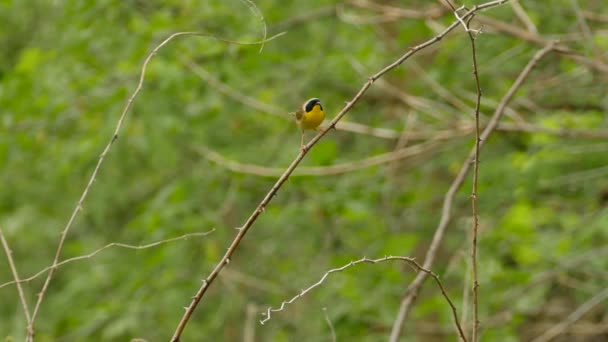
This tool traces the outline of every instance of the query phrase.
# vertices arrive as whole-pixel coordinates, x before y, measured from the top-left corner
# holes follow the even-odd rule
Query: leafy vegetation
[[[284,170],[299,152],[299,131],[288,114],[310,97],[320,97],[331,120],[374,73],[455,21],[452,13],[435,1],[296,1],[223,1],[0,1],[0,162],[0,227],[11,248],[20,277],[27,279],[52,263],[60,236],[140,76],[142,62],[155,46],[176,31],[201,31],[229,41],[258,41],[281,32],[287,33],[260,45],[233,44],[202,36],[180,36],[161,49],[149,65],[144,84],[66,240],[61,260],[85,255],[112,242],[142,245],[197,232],[213,232],[142,249],[108,248],[92,257],[58,267],[35,322],[37,341],[126,340],[139,337],[149,341],[168,340],[201,282],[222,256],[232,239],[277,178],[249,173],[251,165]],[[245,340],[249,328],[259,341],[315,341],[332,340],[324,309],[338,340],[386,341],[403,295],[416,273],[410,266],[396,262],[359,265],[330,275],[323,284],[259,325],[263,313],[318,281],[329,270],[363,257],[410,256],[422,262],[440,218],[443,197],[474,143],[475,84],[468,37],[460,27],[437,44],[423,50],[378,81],[343,120],[396,132],[391,139],[339,129],[328,133],[308,154],[301,167],[347,164],[404,147],[435,141],[433,146],[415,156],[338,173],[292,176],[252,227],[229,264],[206,294],[185,331],[184,340]],[[608,8],[593,0],[520,2],[543,40],[557,39],[592,63],[553,52],[537,66],[509,106],[502,124],[481,152],[479,171],[479,299],[483,341],[531,340],[562,320],[606,287],[608,226],[607,59]],[[483,28],[476,39],[482,97],[482,126],[530,58],[542,45],[476,17],[471,26]],[[470,289],[471,174],[453,203],[453,218],[433,266],[470,331],[472,313]],[[427,281],[404,328],[403,341],[457,340],[451,310],[432,280]],[[0,287],[0,339],[24,340],[27,322],[14,285]],[[563,332],[564,340],[597,341],[608,336],[592,328],[605,323],[608,312],[600,305],[579,320],[587,325]],[[533,35],[509,3],[479,14]],[[31,310],[44,281],[44,274],[22,285]],[[0,285],[14,280],[4,256],[0,265]],[[421,11],[416,18],[399,17],[397,8]],[[276,109],[262,111],[239,94]],[[210,160],[209,149],[225,159]]]

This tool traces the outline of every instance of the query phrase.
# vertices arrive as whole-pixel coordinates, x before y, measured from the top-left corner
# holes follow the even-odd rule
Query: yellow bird
[[[301,149],[304,150],[304,132],[306,129],[313,130],[317,129],[325,119],[325,113],[322,106],[321,101],[317,98],[311,98],[305,102],[302,106],[302,108],[295,113],[296,120],[301,130]]]

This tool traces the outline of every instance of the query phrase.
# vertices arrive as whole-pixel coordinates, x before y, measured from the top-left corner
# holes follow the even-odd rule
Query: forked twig
[[[370,259],[365,257],[356,261],[352,261],[347,264],[340,267],[329,270],[314,284],[303,290],[297,295],[287,301],[282,302],[280,306],[276,309],[268,308],[265,314],[267,316],[259,322],[263,324],[271,319],[271,313],[283,311],[287,305],[291,304],[306,294],[322,284],[328,278],[330,274],[342,272],[346,269],[359,264],[366,263],[374,264],[389,261],[401,261],[406,262],[417,270],[431,276],[435,281],[445,299],[450,306],[455,324],[458,330],[459,336],[466,342],[467,340],[459,321],[456,308],[446,291],[438,276],[430,270],[422,267],[412,258],[401,256],[387,256],[377,259]]]

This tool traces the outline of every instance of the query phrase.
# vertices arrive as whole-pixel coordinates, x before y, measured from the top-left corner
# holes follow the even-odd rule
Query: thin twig
[[[473,227],[471,253],[471,261],[473,276],[472,282],[474,323],[473,327],[472,342],[477,342],[480,322],[479,317],[478,287],[479,289],[477,262],[477,246],[479,222],[478,205],[478,179],[480,151],[480,109],[482,93],[479,76],[477,59],[476,46],[474,31],[467,29],[467,33],[470,39],[472,52],[473,71],[476,87],[477,94],[475,108],[475,153],[474,160],[473,183],[471,197],[473,220]],[[468,29],[472,17],[465,23]]]
[[[31,324],[31,318],[29,309],[22,286],[21,285],[20,280],[17,269],[12,256],[12,251],[9,246],[8,242],[5,238],[1,226],[0,228],[0,239],[7,257],[8,262],[10,268],[13,275],[14,281],[17,285],[17,290],[20,301],[25,315],[28,328]]]
[[[471,261],[473,276],[472,282],[473,304],[473,319],[472,342],[477,342],[480,322],[479,319],[478,287],[479,289],[477,263],[477,239],[478,235],[479,219],[477,203],[478,191],[478,177],[480,149],[480,109],[482,93],[480,83],[477,59],[475,36],[478,32],[470,29],[470,23],[473,18],[473,15],[465,22],[461,21],[469,38],[471,45],[471,51],[474,77],[476,86],[475,117],[474,169],[473,176],[473,183],[471,197],[473,220],[471,255]],[[454,11],[454,15],[458,18],[458,9],[455,9],[449,0],[445,0]]]
[[[202,283],[199,289],[192,299],[189,305],[185,308],[185,312],[177,326],[171,341],[175,342],[179,341],[182,334],[195,309],[207,290],[222,270],[230,261],[230,259],[238,247],[243,238],[256,220],[270,202],[280,188],[287,180],[306,155],[310,149],[342,119],[363,96],[375,81],[391,70],[399,66],[407,59],[419,51],[438,42],[446,36],[447,34],[458,26],[459,22],[455,21],[442,32],[436,36],[420,44],[409,49],[410,50],[392,63],[388,65],[375,74],[371,76],[359,91],[342,109],[329,124],[328,128],[316,135],[310,142],[305,145],[289,167],[285,171],[250,215],[235,237],[222,258],[216,265],[212,271]],[[472,10],[464,14],[462,18],[467,18],[477,11],[500,5],[505,3],[509,0],[495,0],[474,7]]]
[[[470,289],[471,275],[471,263],[469,258],[465,259],[466,266],[466,270],[464,279],[463,284],[462,305],[461,310],[462,310],[461,323],[464,329],[468,330],[467,328],[468,324],[467,319],[468,321],[469,307],[470,293],[471,293]]]
[[[283,311],[287,305],[291,304],[311,291],[322,284],[331,274],[341,272],[353,266],[364,263],[374,264],[389,261],[402,261],[407,263],[428,276],[431,276],[435,281],[441,292],[451,309],[455,325],[457,327],[459,336],[466,342],[467,340],[459,321],[456,308],[449,296],[438,276],[430,270],[421,266],[412,258],[401,256],[388,256],[378,259],[370,259],[365,257],[356,261],[352,261],[347,264],[340,267],[329,270],[315,283],[303,290],[297,295],[287,301],[283,301],[278,309],[269,307],[265,313],[266,317],[259,322],[263,324],[271,319],[271,313]]]
[[[140,250],[149,248],[164,244],[194,237],[205,236],[216,230],[214,229],[207,232],[190,233],[175,237],[143,245],[133,245],[115,242],[110,243],[87,254],[74,257],[63,260],[54,265],[48,266],[29,277],[0,284],[0,288],[2,288],[13,284],[17,284],[30,282],[45,273],[51,270],[72,262],[89,259],[95,256],[105,250],[114,247],[129,249]]]
[[[255,342],[256,316],[258,310],[256,305],[253,303],[248,303],[246,307],[246,318],[244,323],[243,338],[243,342]]]
[[[568,316],[565,320],[555,325],[546,331],[541,335],[535,338],[532,342],[546,342],[550,341],[554,338],[562,333],[571,325],[580,319],[584,315],[589,311],[602,302],[608,298],[608,288],[605,288],[580,306]]]
[[[274,39],[284,34],[283,32],[261,41],[251,42],[239,42],[216,37],[210,34],[201,32],[178,32],[171,35],[159,44],[148,54],[143,63],[138,83],[135,89],[129,98],[117,122],[114,132],[106,146],[102,152],[85,188],[78,201],[67,223],[62,232],[52,265],[50,270],[40,292],[33,312],[31,321],[28,325],[26,341],[33,341],[34,331],[34,323],[40,307],[55,271],[61,255],[65,241],[70,230],[73,225],[78,214],[82,209],[85,200],[94,182],[106,156],[116,140],[126,117],[132,106],[133,102],[143,87],[144,80],[147,67],[151,60],[157,53],[160,49],[175,38],[182,36],[201,36],[229,43],[243,45],[257,45]]]
[[[331,340],[332,342],[336,342],[337,340],[336,333],[332,322],[331,321],[327,312],[327,310],[324,306],[323,310],[324,316],[327,323],[330,329],[331,336]]]
[[[260,54],[262,52],[264,47],[264,43],[266,40],[268,31],[266,22],[262,12],[259,9],[255,3],[251,0],[240,0],[247,5],[252,13],[259,18],[262,23],[263,29],[263,34],[262,41],[260,45],[260,51],[259,49]]]
[[[441,217],[438,226],[435,231],[432,242],[427,251],[423,265],[423,267],[428,268],[432,267],[439,247],[442,241],[451,218],[452,203],[455,197],[456,192],[460,189],[475,157],[476,148],[473,148],[464,162],[457,176],[452,183],[444,198]],[[493,133],[504,113],[506,107],[532,70],[535,65],[550,51],[554,48],[554,42],[552,42],[534,55],[534,56],[521,72],[511,87],[501,100],[489,122],[480,136],[479,149],[483,148],[489,136]],[[428,276],[423,273],[419,273],[416,278],[409,286],[402,300],[400,308],[392,329],[390,341],[396,342],[401,334],[405,320],[415,300],[422,285]]]

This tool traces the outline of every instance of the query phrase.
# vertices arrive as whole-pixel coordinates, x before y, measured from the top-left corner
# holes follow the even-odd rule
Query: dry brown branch
[[[355,161],[320,167],[300,167],[293,172],[292,176],[327,176],[341,174],[351,172],[370,167],[380,165],[421,155],[426,155],[431,152],[441,149],[440,143],[433,141],[404,148],[374,156]],[[283,173],[284,169],[261,166],[261,165],[241,163],[236,161],[231,160],[212,150],[202,146],[197,148],[197,152],[207,159],[212,161],[218,165],[234,172],[254,175],[264,177],[278,177]]]
[[[469,154],[456,177],[445,196],[443,203],[441,218],[425,257],[423,267],[428,268],[432,267],[439,247],[442,241],[451,218],[452,203],[466,176],[475,157],[476,151],[475,147]],[[519,75],[511,87],[501,100],[490,120],[480,136],[479,148],[481,149],[486,143],[488,138],[497,127],[507,105],[528,76],[536,64],[549,52],[555,47],[553,42],[535,54]],[[392,329],[390,341],[396,342],[401,334],[405,320],[415,300],[422,285],[428,276],[423,273],[419,273],[414,281],[409,286],[402,300],[400,308]]]
[[[563,321],[555,325],[546,331],[541,335],[535,338],[532,342],[546,342],[550,341],[568,329],[568,327],[580,319],[584,315],[589,311],[602,302],[608,298],[608,288],[605,288],[580,306],[574,311]]]
[[[478,186],[479,158],[480,154],[480,110],[482,93],[479,76],[476,48],[476,32],[470,28],[470,23],[474,16],[471,16],[467,21],[460,20],[470,40],[473,72],[476,88],[476,94],[474,115],[475,121],[474,166],[473,177],[473,181],[471,197],[473,220],[471,252],[472,277],[473,309],[473,318],[472,341],[478,342],[479,324],[480,326],[479,315],[478,288],[479,288],[477,262],[477,244],[479,223],[478,206],[477,208]],[[453,9],[455,17],[459,18],[458,11],[449,0],[445,2]]]
[[[54,268],[57,268],[66,264],[81,260],[90,259],[103,251],[110,248],[115,247],[138,250],[145,249],[168,243],[186,239],[194,237],[205,236],[213,232],[215,228],[207,232],[202,232],[185,234],[180,236],[159,241],[143,245],[133,245],[115,242],[107,244],[104,246],[94,251],[87,254],[66,259],[54,265],[49,266],[39,271],[35,274],[29,277],[0,284],[0,288],[15,284],[27,283],[35,279]]]
[[[473,219],[473,227],[471,253],[471,261],[473,276],[472,283],[474,324],[472,338],[472,342],[477,342],[480,322],[479,317],[478,288],[479,288],[477,264],[477,244],[479,223],[478,206],[477,202],[478,194],[478,180],[480,149],[480,107],[482,94],[479,75],[475,39],[474,33],[468,28],[472,17],[466,23],[468,35],[470,39],[472,53],[473,73],[475,80],[477,96],[475,104],[475,142],[474,146],[475,150],[474,160],[473,183],[471,196]]]
[[[363,258],[349,263],[340,267],[332,269],[326,272],[317,282],[303,290],[297,295],[287,301],[283,301],[279,307],[274,309],[270,306],[265,313],[266,317],[261,321],[262,325],[271,319],[271,313],[283,311],[287,305],[291,304],[308,293],[309,292],[323,284],[326,279],[332,274],[341,272],[353,266],[364,263],[375,264],[388,261],[403,261],[414,267],[416,270],[426,274],[434,279],[441,292],[451,309],[454,321],[459,335],[465,342],[467,341],[459,321],[456,308],[447,293],[438,276],[428,269],[421,266],[412,258],[400,256],[387,256],[382,258],[376,259]]]
[[[280,33],[264,40],[252,42],[239,42],[216,37],[207,33],[199,32],[178,32],[171,35],[155,47],[147,56],[143,62],[138,83],[134,91],[128,99],[124,108],[118,120],[113,134],[99,157],[96,165],[66,225],[62,231],[53,262],[41,290],[38,295],[38,299],[35,306],[32,314],[31,321],[28,325],[27,341],[33,341],[34,331],[34,325],[36,317],[59,261],[65,241],[70,230],[73,225],[78,214],[82,209],[85,200],[94,182],[106,156],[117,139],[125,119],[132,106],[133,102],[143,87],[147,66],[160,49],[175,38],[183,36],[200,36],[229,43],[243,45],[258,45],[264,42],[270,41],[284,34]]]
[[[21,283],[17,269],[12,256],[12,250],[11,250],[7,240],[5,238],[3,232],[2,227],[0,227],[0,240],[2,244],[4,250],[7,256],[8,263],[10,268],[13,275],[14,283],[16,283],[18,295],[26,318],[26,322],[29,328],[31,325],[31,318],[29,309]],[[28,330],[28,334],[30,333]]]
[[[341,120],[363,96],[375,81],[391,70],[399,66],[407,59],[419,51],[438,42],[459,25],[458,20],[449,26],[440,34],[416,46],[410,48],[408,52],[370,77],[355,96],[348,102],[329,124],[329,127],[318,134],[309,142],[305,145],[289,167],[285,171],[261,201],[240,229],[224,255],[207,277],[193,297],[185,312],[177,326],[171,341],[175,342],[179,341],[182,334],[195,309],[207,290],[222,270],[230,261],[230,259],[238,247],[243,238],[256,220],[270,202],[280,188],[286,181],[303,159],[311,148]],[[476,6],[461,17],[466,20],[478,11],[506,3],[509,0],[495,0]]]

